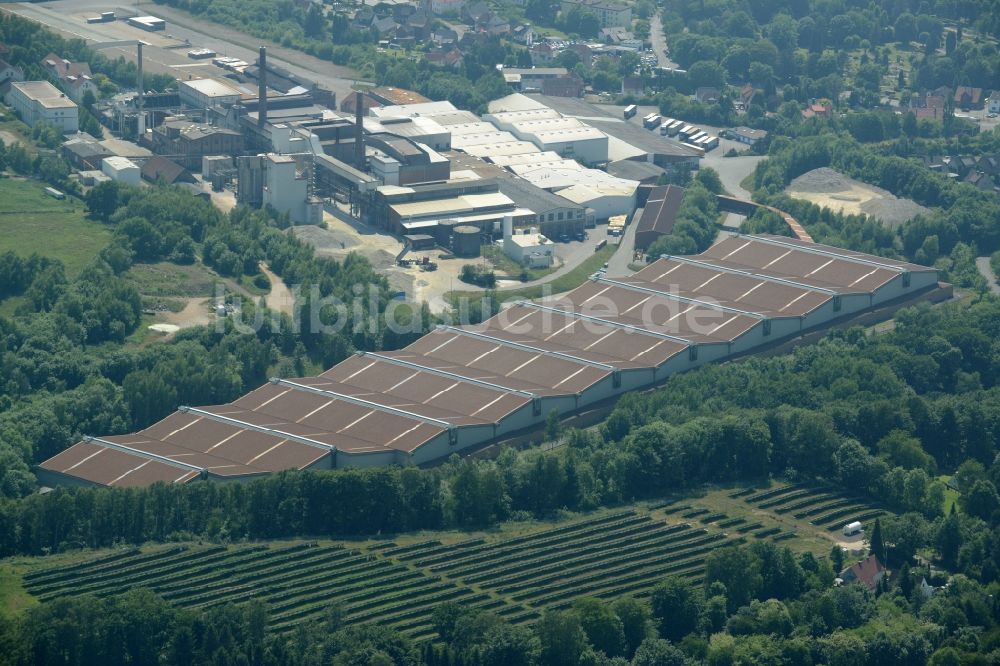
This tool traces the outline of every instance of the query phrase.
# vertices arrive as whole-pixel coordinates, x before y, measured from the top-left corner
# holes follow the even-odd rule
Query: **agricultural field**
[[[275,630],[292,630],[300,621],[320,618],[330,603],[341,604],[347,621],[387,624],[419,640],[433,636],[430,618],[435,606],[445,601],[461,601],[465,606],[487,609],[515,623],[531,622],[546,608],[566,608],[579,596],[614,597],[629,593],[642,598],[668,574],[700,580],[705,555],[717,547],[764,539],[787,542],[794,547],[828,553],[831,540],[817,545],[799,535],[811,520],[819,530],[842,524],[842,515],[861,520],[877,511],[834,493],[793,484],[766,490],[716,490],[688,505],[677,500],[607,512],[522,533],[486,534],[454,540],[455,533],[405,542],[367,542],[355,544],[310,541],[234,546],[183,545],[118,551],[96,559],[28,572],[22,576],[25,591],[40,602],[81,594],[113,595],[134,587],[147,587],[182,607],[203,607],[258,598],[267,602]],[[727,502],[732,506],[725,511],[708,507]]]
[[[108,243],[111,237],[111,228],[87,218],[84,203],[70,195],[59,201],[45,194],[43,183],[34,180],[14,177],[0,179],[0,253],[12,250],[25,257],[33,253],[61,260],[65,264],[68,277],[76,276]]]

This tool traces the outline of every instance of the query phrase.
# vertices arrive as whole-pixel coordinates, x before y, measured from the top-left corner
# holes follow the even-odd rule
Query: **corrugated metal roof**
[[[205,476],[231,478],[313,466],[334,450],[360,454],[391,451],[407,454],[459,427],[478,427],[482,433],[539,397],[582,395],[620,370],[654,369],[696,344],[727,345],[771,317],[801,317],[827,302],[836,294],[870,291],[905,272],[929,272],[930,268],[780,237],[729,237],[699,256],[662,258],[631,277],[615,279],[597,276],[562,297],[542,303],[517,303],[475,328],[440,327],[400,351],[354,355],[317,377],[275,380],[226,405],[182,409],[138,433],[85,440],[42,463],[42,470],[104,485],[139,486],[155,482],[182,483]]]

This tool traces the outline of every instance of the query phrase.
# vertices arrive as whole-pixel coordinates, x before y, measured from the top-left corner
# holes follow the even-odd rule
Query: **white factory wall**
[[[139,186],[141,181],[141,170],[136,164],[124,158],[106,158],[102,161],[101,168],[102,172],[115,181],[135,186]]]
[[[280,213],[288,213],[294,223],[306,223],[310,221],[306,202],[308,181],[304,178],[296,178],[296,164],[293,160],[283,161],[277,161],[268,158],[265,162],[265,181],[263,193],[263,204],[271,206]]]

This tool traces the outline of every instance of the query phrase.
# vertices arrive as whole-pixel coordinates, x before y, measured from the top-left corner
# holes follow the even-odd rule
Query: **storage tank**
[[[478,227],[467,225],[462,225],[454,228],[452,235],[452,250],[456,256],[467,257],[477,257],[480,253],[480,231]]]
[[[513,234],[513,216],[508,214],[503,216],[503,230],[502,228],[503,237],[505,240],[510,238]]]

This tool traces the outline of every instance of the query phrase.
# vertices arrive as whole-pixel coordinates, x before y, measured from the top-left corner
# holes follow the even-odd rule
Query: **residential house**
[[[533,45],[530,49],[530,54],[532,65],[536,67],[548,66],[554,61],[556,54],[555,50],[546,42],[540,42]]]
[[[492,13],[488,4],[480,0],[463,7],[461,14],[463,21],[472,25],[477,26],[486,20]]]
[[[541,83],[541,92],[545,95],[555,97],[579,98],[583,95],[585,84],[583,80],[575,72],[571,72],[566,75],[554,78],[543,79]]]
[[[741,108],[745,109],[749,106],[753,99],[759,92],[752,84],[748,83],[741,88],[740,93],[740,100]]]
[[[451,28],[444,26],[433,29],[431,36],[431,41],[432,41],[440,46],[447,46],[456,44],[459,38],[457,31]]]
[[[350,24],[350,29],[355,32],[365,32],[369,30],[375,18],[374,10],[368,6],[363,6],[355,12]]]
[[[876,556],[873,554],[867,557],[863,560],[843,570],[838,577],[845,583],[858,582],[866,586],[869,590],[874,591],[886,573],[885,567],[881,564]]]
[[[418,10],[406,17],[404,25],[411,30],[414,38],[418,41],[425,41],[429,39],[431,35],[431,26],[432,22],[430,16],[422,10]]]
[[[5,97],[9,89],[12,82],[24,81],[24,73],[22,68],[12,65],[1,59],[0,60],[0,98]]]
[[[443,49],[429,52],[424,55],[424,61],[434,67],[442,69],[459,69],[463,62],[463,52],[457,48]]]
[[[99,89],[92,79],[92,73],[88,62],[76,63],[63,59],[51,51],[40,63],[49,74],[58,80],[64,90],[70,98],[79,105],[82,101],[84,95],[88,90],[96,97]]]
[[[962,181],[982,190],[991,191],[995,189],[993,179],[988,175],[980,171],[970,171]]]
[[[946,170],[946,164],[943,156],[939,155],[930,155],[922,156],[922,161],[925,167],[930,170],[942,172]]]
[[[465,5],[465,0],[430,0],[430,10],[434,15],[438,15],[456,13],[460,13]]]
[[[830,118],[832,115],[833,104],[828,100],[821,100],[810,103],[802,112],[802,116],[805,118],[819,117],[820,118]]]
[[[700,103],[705,104],[717,104],[721,99],[722,93],[718,88],[712,87],[699,87],[695,92],[694,99]]]
[[[645,79],[640,76],[625,76],[622,80],[621,94],[626,95],[642,95],[645,89]]]
[[[482,24],[480,29],[485,30],[488,34],[492,36],[509,34],[511,30],[510,22],[505,18],[497,14],[491,14],[487,20]]]
[[[594,59],[594,52],[589,45],[581,43],[574,44],[566,45],[565,51],[573,52],[579,57],[581,64],[588,68],[592,67]]]
[[[982,156],[977,163],[976,168],[979,171],[992,176],[1000,174],[1000,155],[995,155],[991,156]]]
[[[975,109],[982,109],[984,101],[983,90],[982,88],[966,86],[958,86],[955,92],[953,99],[955,106],[964,110]]]
[[[950,172],[955,174],[960,178],[964,178],[972,171],[976,168],[977,160],[970,156],[952,156],[947,163]]]
[[[987,109],[988,113],[995,113],[1000,114],[1000,91],[993,91],[991,95],[987,98]]]
[[[391,16],[387,16],[383,18],[374,18],[371,23],[370,28],[377,33],[380,38],[390,38],[394,36],[399,26]]]
[[[526,23],[516,25],[511,31],[511,36],[514,41],[530,47],[534,42],[534,31],[531,25]]]
[[[926,119],[936,121],[942,121],[946,113],[947,90],[936,89],[932,91],[924,91],[918,94],[914,94],[907,102],[908,110],[914,114],[917,119]]]

